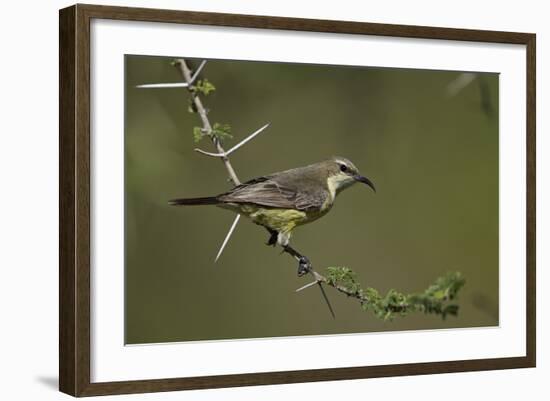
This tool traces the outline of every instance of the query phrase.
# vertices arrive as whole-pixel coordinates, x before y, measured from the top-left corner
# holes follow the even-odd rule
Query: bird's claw
[[[300,277],[308,273],[309,273],[311,267],[311,263],[307,257],[303,256],[299,257],[298,276]]]
[[[274,246],[277,244],[278,234],[277,232],[273,231],[270,236],[270,237],[266,243],[266,245],[270,246]]]

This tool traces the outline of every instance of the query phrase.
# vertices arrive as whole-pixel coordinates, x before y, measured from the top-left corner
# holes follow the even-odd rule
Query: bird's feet
[[[277,244],[278,236],[278,232],[276,231],[270,231],[270,236],[267,242],[266,241],[266,245],[270,246],[274,246]]]
[[[299,277],[300,277],[310,272],[311,267],[311,263],[307,257],[302,255],[299,259],[299,264],[297,273]]]

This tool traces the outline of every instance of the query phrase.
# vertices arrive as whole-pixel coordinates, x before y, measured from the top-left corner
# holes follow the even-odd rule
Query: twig
[[[196,73],[192,76],[189,67],[184,59],[176,59],[175,64],[179,69],[185,81],[188,85],[187,87],[190,92],[197,111],[201,119],[203,126],[203,132],[210,137],[219,154],[224,154],[226,153],[219,140],[216,136],[212,135],[212,126],[208,118],[207,113],[198,94],[193,92],[191,89],[191,85],[196,77]],[[236,187],[241,184],[227,156],[221,156],[220,158],[224,164],[229,176],[229,178]],[[204,62],[200,64],[204,67]]]
[[[307,272],[314,277],[315,281],[307,286],[315,284],[324,283],[333,288],[346,295],[357,299],[362,302],[369,302],[368,297],[350,289],[345,286],[335,283],[329,280],[324,276],[316,271],[310,266]],[[304,289],[305,286],[295,291],[297,292],[300,290]]]
[[[225,154],[225,150],[221,144],[219,139],[211,134],[212,132],[212,126],[207,116],[207,113],[198,94],[193,92],[191,89],[192,84],[206,63],[206,60],[202,62],[196,72],[191,76],[191,72],[184,59],[177,59],[175,63],[187,84],[187,86],[197,111],[202,121],[204,132],[211,138],[212,142],[219,153]],[[240,181],[235,172],[227,156],[222,156],[221,158],[231,181],[236,186],[240,185]],[[215,259],[216,262],[221,255],[224,249],[235,229],[241,215],[237,215],[220,247]]]
[[[391,289],[386,295],[382,296],[373,288],[361,288],[353,271],[348,268],[338,268],[332,267],[327,269],[328,278],[315,271],[309,266],[308,272],[314,277],[316,283],[324,283],[349,297],[357,299],[364,310],[372,310],[377,316],[387,320],[393,318],[394,314],[404,315],[409,312],[421,312],[439,315],[444,319],[449,315],[458,315],[458,305],[448,303],[456,298],[458,293],[465,283],[463,276],[459,272],[448,273],[444,276],[438,278],[434,283],[421,293],[403,294]]]

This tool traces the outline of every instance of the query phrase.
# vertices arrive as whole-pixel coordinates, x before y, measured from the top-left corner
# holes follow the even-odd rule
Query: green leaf
[[[212,92],[216,90],[215,86],[207,79],[205,78],[206,79],[199,80],[195,86],[194,85],[194,89],[198,92],[202,93],[203,95],[207,96]]]
[[[213,125],[211,134],[219,140],[222,141],[226,139],[230,139],[233,137],[231,133],[231,127],[229,124],[225,124],[217,123],[217,122]]]
[[[200,142],[205,135],[205,134],[202,128],[197,126],[196,125],[193,129],[193,134],[195,143],[196,143]]]

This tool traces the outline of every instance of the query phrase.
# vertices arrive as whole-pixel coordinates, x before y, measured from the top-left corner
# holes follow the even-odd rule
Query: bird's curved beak
[[[354,178],[357,181],[365,184],[372,188],[375,193],[376,191],[376,189],[373,183],[367,178],[363,176],[359,175],[355,175]]]

